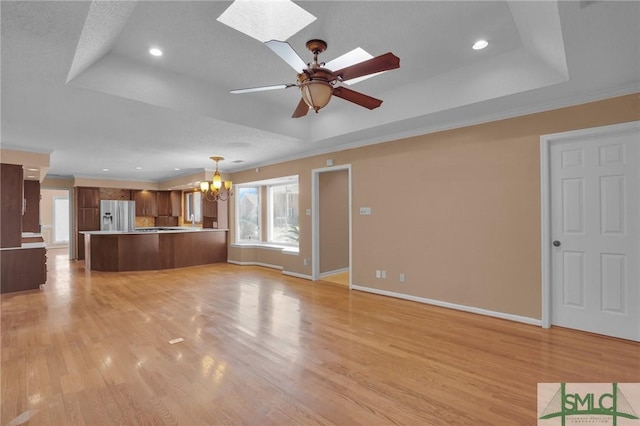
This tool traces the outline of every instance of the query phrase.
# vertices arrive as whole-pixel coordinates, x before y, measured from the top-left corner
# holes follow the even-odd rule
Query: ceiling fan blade
[[[380,106],[383,101],[341,86],[333,89],[333,95],[367,108],[371,110],[376,108]]]
[[[300,73],[307,68],[307,65],[289,44],[289,43],[281,41],[276,40],[266,41],[265,43],[268,47],[280,57],[288,64],[298,73]]]
[[[297,118],[305,116],[307,114],[309,110],[309,106],[303,101],[302,97],[294,112],[292,116],[292,118]]]
[[[390,52],[341,69],[333,72],[336,77],[340,77],[344,81],[350,80],[359,77],[383,71],[399,68],[399,58]]]
[[[296,84],[278,84],[280,85],[263,86],[259,87],[247,88],[231,90],[230,93],[235,94],[240,94],[245,93],[265,91],[281,89],[285,89],[291,87],[296,86]]]

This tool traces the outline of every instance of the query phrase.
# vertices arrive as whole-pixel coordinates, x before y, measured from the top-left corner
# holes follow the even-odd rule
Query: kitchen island
[[[179,227],[141,228],[129,232],[115,231],[83,231],[85,247],[85,266],[86,270],[107,271],[136,271],[170,269],[223,262],[227,262],[227,239],[228,229],[210,229]]]

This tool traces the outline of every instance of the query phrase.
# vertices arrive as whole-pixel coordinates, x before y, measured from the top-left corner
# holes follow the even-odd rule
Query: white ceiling
[[[216,155],[227,157],[220,165],[221,171],[236,171],[289,159],[381,141],[629,93],[640,92],[640,1],[526,1],[504,2],[478,1],[301,1],[296,3],[318,19],[287,40],[306,62],[312,58],[304,46],[308,39],[323,38],[330,47],[320,58],[325,63],[359,46],[375,56],[391,51],[400,58],[400,67],[349,87],[385,101],[373,112],[336,97],[319,113],[296,119],[290,118],[300,98],[296,88],[238,95],[229,94],[230,89],[295,82],[295,72],[265,45],[215,20],[232,3],[227,1],[141,1],[135,2],[1,1],[1,57],[2,148],[51,153],[50,175],[157,182],[215,167],[209,156]],[[478,38],[488,39],[489,47],[479,52],[470,48]],[[151,46],[161,46],[165,54],[158,59],[146,53]]]

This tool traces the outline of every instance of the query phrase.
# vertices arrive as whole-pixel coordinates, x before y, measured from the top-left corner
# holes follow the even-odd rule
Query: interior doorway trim
[[[72,187],[56,186],[45,186],[41,183],[41,192],[45,190],[66,191],[68,195],[69,205],[69,213],[68,218],[69,234],[68,251],[70,259],[74,259],[76,253],[75,249],[74,226],[75,210],[74,212],[75,200],[74,191]]]
[[[559,133],[543,135],[540,138],[540,165],[541,187],[541,266],[542,314],[542,328],[549,328],[551,324],[551,257],[552,253],[550,249],[552,240],[551,231],[551,211],[550,164],[550,146],[555,143],[563,142],[591,137],[629,133],[640,130],[640,120],[626,123],[590,128]]]
[[[319,211],[319,181],[321,173],[332,172],[343,170],[347,170],[348,180],[348,205],[349,215],[348,222],[349,228],[348,232],[349,242],[349,289],[352,288],[352,199],[352,181],[351,164],[346,164],[329,167],[314,169],[312,171],[312,255],[311,259],[312,269],[312,280],[317,281],[320,277],[320,261],[319,257],[320,249],[320,234]]]

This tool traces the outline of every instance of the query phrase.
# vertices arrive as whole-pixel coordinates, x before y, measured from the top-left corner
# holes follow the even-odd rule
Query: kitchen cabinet
[[[99,210],[94,208],[78,208],[78,230],[83,231],[100,230],[100,225]]]
[[[40,184],[38,181],[30,180],[25,180],[23,184],[24,186],[24,213],[22,219],[22,232],[27,232],[40,233]]]
[[[177,217],[180,216],[181,210],[181,191],[158,191],[156,196],[157,204],[157,216],[173,216]]]
[[[170,216],[180,217],[182,210],[182,191],[174,190],[170,192],[171,214]]]
[[[6,164],[0,164],[0,199],[1,203],[0,212],[0,247],[21,247],[22,225],[23,199],[23,170],[22,165]]]
[[[99,217],[100,213],[99,208],[100,189],[95,187],[76,187],[75,191],[76,201],[76,248],[77,252],[76,259],[80,260],[84,260],[84,235],[79,233],[79,231],[89,231],[100,230],[100,222]]]
[[[156,196],[157,204],[157,216],[171,216],[170,191],[158,191]]]
[[[142,216],[157,217],[157,191],[140,190],[132,191],[132,198],[135,202],[136,216]]]
[[[213,201],[207,200],[205,196],[202,201],[203,209],[203,228],[207,228],[228,229],[228,224],[227,201],[217,200],[219,201]]]
[[[46,282],[47,269],[46,268],[46,249],[43,247],[29,248],[8,248],[0,250],[0,259],[2,266],[0,273],[0,293],[7,293],[27,290],[38,289],[40,285]]]
[[[99,196],[100,192],[99,188],[91,187],[77,187],[76,192],[77,206],[80,208],[99,208]]]

